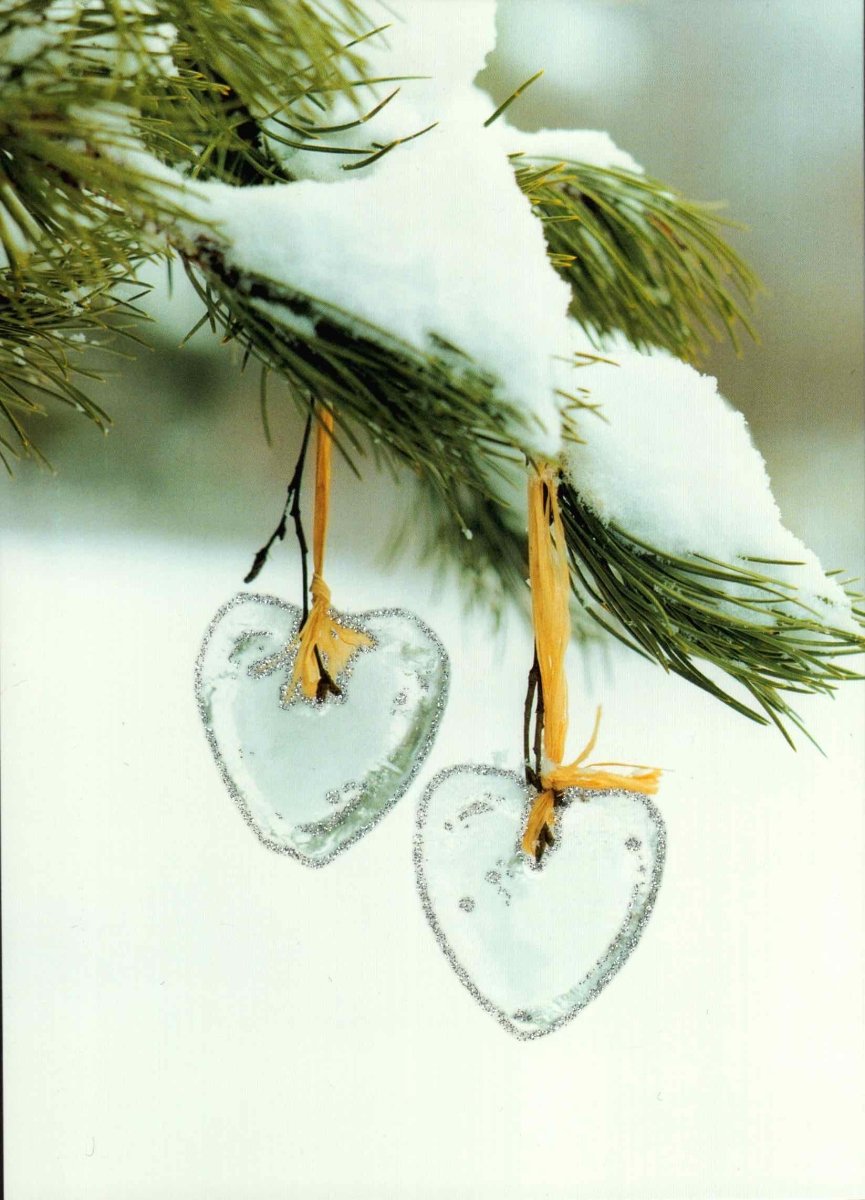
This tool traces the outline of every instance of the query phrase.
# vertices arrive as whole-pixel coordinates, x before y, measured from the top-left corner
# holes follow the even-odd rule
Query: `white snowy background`
[[[234,590],[278,513],[297,428],[275,402],[275,450],[261,441],[253,380],[243,382],[204,337],[177,355],[166,350],[184,320],[162,299],[163,349],[114,381],[112,438],[56,420],[43,440],[60,473],[53,478],[22,470],[3,495],[2,620],[4,1011],[7,1193],[16,1200],[197,1200],[350,1197],[422,1200],[669,1197],[827,1200],[862,1195],[865,1052],[862,872],[865,772],[865,688],[800,706],[826,757],[805,745],[797,752],[632,654],[571,656],[572,728],[577,742],[600,701],[606,710],[601,755],[669,767],[659,801],[669,832],[668,864],[655,912],[637,952],[604,993],[568,1026],[538,1043],[514,1043],[462,989],[428,930],[415,891],[411,862],[415,788],[370,836],[320,873],[266,852],[252,837],[221,787],[192,702],[192,664],[210,615]],[[605,127],[652,172],[701,197],[726,196],[755,231],[742,242],[773,291],[760,306],[764,345],[738,362],[721,353],[711,365],[727,395],[748,414],[788,524],[831,565],[863,569],[862,543],[860,17],[855,4],[635,2],[502,0],[499,49],[484,78],[497,100],[541,64],[548,72],[518,112],[521,123]],[[401,498],[387,477],[355,481],[338,469],[327,572],[337,605],[361,609],[394,602],[415,609],[444,639],[454,668],[449,710],[421,780],[460,760],[515,764],[531,635],[517,619],[495,634],[480,613],[466,618],[454,583],[436,589],[411,562],[380,566]],[[275,554],[260,587],[291,597],[297,585],[293,547]]]

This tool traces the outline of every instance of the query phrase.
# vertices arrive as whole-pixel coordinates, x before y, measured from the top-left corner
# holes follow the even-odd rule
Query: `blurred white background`
[[[669,830],[668,863],[655,914],[631,962],[574,1023],[540,1043],[513,1043],[460,987],[426,927],[414,889],[410,857],[414,793],[365,840],[321,873],[263,851],[224,794],[192,705],[192,663],[210,615],[239,585],[253,552],[278,517],[297,429],[274,387],[275,449],[266,448],[258,420],[257,377],[239,378],[230,354],[201,333],[181,353],[175,349],[185,317],[162,294],[151,350],[112,381],[109,404],[117,424],[106,442],[78,419],[51,417],[42,433],[56,476],[21,468],[2,494],[4,1006],[7,1194],[17,1200],[268,1200],[272,1197],[446,1200],[538,1200],[542,1197],[839,1200],[865,1192],[862,860],[865,783],[865,688],[802,707],[827,756],[783,743],[627,653],[571,658],[572,732],[578,742],[596,701],[605,704],[603,755],[669,767],[659,803]],[[710,364],[729,398],[747,413],[789,524],[830,564],[863,570],[861,9],[851,0],[815,6],[795,0],[500,0],[500,45],[482,79],[496,102],[541,65],[547,73],[512,114],[519,124],[605,128],[651,172],[697,198],[724,199],[752,231],[736,238],[770,289],[757,311],[764,344],[739,359],[720,349]],[[530,637],[518,620],[494,634],[481,616],[463,617],[454,585],[436,591],[410,562],[390,571],[375,565],[400,501],[392,481],[337,474],[329,565],[335,603],[351,609],[396,602],[415,609],[442,637],[453,661],[452,701],[422,781],[458,760],[515,763]],[[268,566],[261,589],[296,595],[291,547]]]

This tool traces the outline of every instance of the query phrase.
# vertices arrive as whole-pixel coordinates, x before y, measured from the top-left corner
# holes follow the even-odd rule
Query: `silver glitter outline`
[[[326,866],[368,833],[395,805],[410,787],[427,758],[437,734],[448,699],[450,683],[450,661],[444,646],[436,633],[416,614],[401,608],[383,608],[347,615],[335,609],[330,610],[334,617],[346,626],[366,632],[362,623],[366,620],[381,617],[402,617],[414,624],[430,641],[437,652],[443,673],[443,682],[427,736],[417,752],[411,769],[395,792],[370,819],[342,843],[323,857],[313,859],[295,847],[280,844],[262,832],[256,823],[245,799],[233,781],[220,752],[216,736],[208,724],[203,696],[203,668],[205,655],[213,634],[227,612],[239,604],[254,601],[279,608],[300,619],[301,611],[298,606],[268,594],[240,591],[220,606],[206,629],[195,663],[194,680],[195,699],[206,737],[224,785],[238,808],[246,824],[252,829],[260,843],[273,852],[294,858],[305,866],[315,869]],[[315,825],[340,822],[329,817]],[[369,652],[375,647],[361,648],[360,653]]]
[[[634,926],[633,911],[639,884],[634,889],[625,919],[605,952],[582,978],[589,978],[604,959],[618,951],[614,959],[584,997],[544,1028],[527,1030],[514,1025],[507,1014],[481,993],[470,974],[457,957],[440,925],[428,891],[423,864],[424,833],[430,800],[438,787],[454,774],[469,772],[482,776],[516,781],[526,792],[523,819],[527,818],[533,796],[523,778],[513,771],[484,764],[466,763],[443,769],[431,779],[418,803],[413,842],[413,855],[416,883],[427,920],[439,945],[460,981],[480,1005],[488,1012],[517,1040],[530,1041],[549,1035],[574,1018],[600,993],[628,960],[639,942],[653,910],[662,877],[666,854],[666,827],[660,812],[647,796],[618,789],[606,789],[602,792],[571,789],[565,793],[569,803],[597,794],[626,796],[643,803],[657,832],[657,849],[648,894],[639,919]]]

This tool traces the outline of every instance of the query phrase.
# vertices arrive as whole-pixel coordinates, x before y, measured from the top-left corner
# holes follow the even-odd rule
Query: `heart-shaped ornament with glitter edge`
[[[563,764],[569,715],[565,655],[570,635],[568,562],[558,498],[559,470],[554,464],[531,464],[528,488],[528,542],[534,648],[523,714],[523,776],[491,767],[470,765],[446,769],[431,782],[419,805],[414,846],[416,879],[424,910],[440,945],[465,987],[509,1032],[524,1040],[550,1033],[581,1010],[606,985],[632,952],[650,916],[661,879],[666,843],[663,821],[648,796],[657,790],[659,770],[618,763],[587,762],[599,737],[600,708],[589,740],[573,762]]]
[[[368,831],[404,793],[430,749],[446,698],[448,678],[447,656],[434,633],[417,616],[401,610],[380,610],[349,617],[337,615],[341,625],[364,632],[371,640],[335,678],[340,694],[313,701],[299,696],[287,702],[281,697],[293,669],[296,649],[289,651],[302,621],[299,608],[270,596],[241,592],[219,610],[205,636],[196,671],[196,695],[210,745],[226,786],[252,829],[269,848],[294,856],[310,866],[322,866]]]
[[[448,695],[448,659],[438,638],[418,617],[399,609],[384,609],[344,616],[331,607],[323,567],[329,505],[333,418],[327,410],[318,410],[311,604],[301,608],[271,596],[241,592],[220,608],[206,632],[197,661],[195,679],[196,696],[205,731],[223,781],[248,824],[266,846],[316,868],[327,863],[369,831],[406,791],[430,749]],[[304,602],[306,597],[306,542],[300,517],[300,487],[311,422],[309,418],[281,520],[269,541],[257,554],[245,583],[257,577],[275,541],[284,539],[289,513],[293,518],[301,552]]]
[[[414,848],[417,882],[424,910],[440,945],[464,986],[507,1030],[522,1040],[549,1034],[574,1016],[605,987],[634,949],[650,916],[661,879],[665,850],[665,828],[659,812],[647,797],[621,791],[564,791],[557,812],[555,844],[537,861],[523,849],[520,838],[536,795],[516,773],[490,767],[466,765],[447,769],[433,779],[420,802]]]

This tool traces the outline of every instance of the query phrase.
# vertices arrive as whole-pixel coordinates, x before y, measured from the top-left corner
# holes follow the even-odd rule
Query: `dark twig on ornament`
[[[300,450],[293,474],[287,488],[285,505],[278,525],[266,543],[256,553],[252,566],[244,579],[244,583],[249,584],[255,580],[265,565],[274,542],[284,540],[287,530],[287,520],[290,514],[293,521],[301,558],[302,584],[302,623],[306,621],[308,614],[308,547],[305,536],[300,509],[300,495],[302,480],[312,421],[311,413],[306,421]]]
[[[319,681],[316,690],[316,701],[323,701],[330,694],[336,696],[342,696],[342,689],[336,684],[325,666],[318,646],[314,646],[314,652],[320,675]]]
[[[523,754],[526,784],[540,790],[540,781],[538,773],[532,765],[532,751],[530,741],[530,732],[532,709],[540,683],[540,678],[537,656],[536,654],[529,672],[524,711],[523,736]]]
[[[544,715],[545,711],[543,686],[539,663],[536,654],[534,668],[537,673],[537,690],[535,720],[534,743],[533,747],[535,768],[539,789],[541,788],[543,732],[544,728]]]
[[[552,847],[556,842],[549,825],[545,824],[540,832],[535,850],[535,862],[539,864],[547,847]],[[554,806],[559,803],[558,795],[554,795]]]
[[[543,688],[537,652],[536,652],[529,674],[524,712],[523,743],[526,784],[539,792],[545,789],[542,780],[542,753],[544,718]],[[553,845],[555,840],[549,825],[545,825],[540,831],[535,849],[535,861],[539,863],[545,850]],[[534,735],[532,741],[530,734],[532,711],[533,705],[535,718]],[[554,794],[554,806],[559,803],[559,796]]]

